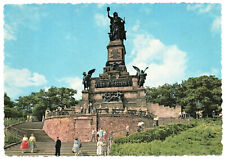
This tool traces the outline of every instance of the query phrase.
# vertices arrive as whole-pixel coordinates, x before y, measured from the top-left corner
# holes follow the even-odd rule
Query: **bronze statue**
[[[113,13],[113,17],[112,17],[109,15],[110,7],[107,7],[108,17],[110,20],[110,31],[109,35],[110,41],[118,40],[122,40],[125,39],[126,41],[126,32],[124,28],[125,20],[124,20],[119,17],[117,12],[115,12]]]
[[[144,84],[146,79],[147,73],[144,72],[149,68],[147,66],[145,70],[140,70],[138,67],[134,66],[133,67],[137,72],[136,76],[138,76],[138,85],[139,87],[143,87]]]
[[[88,71],[88,75],[86,75],[86,72],[83,72],[83,80],[84,90],[87,89],[89,89],[90,85],[91,79],[92,74],[95,72],[95,69],[91,69],[93,70]]]

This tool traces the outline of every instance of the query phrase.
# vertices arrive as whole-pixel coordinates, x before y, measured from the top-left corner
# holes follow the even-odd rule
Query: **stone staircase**
[[[5,154],[8,156],[53,156],[55,153],[55,141],[48,137],[46,133],[42,130],[42,126],[43,126],[41,122],[26,122],[28,123],[24,123],[13,126],[14,127],[10,130],[13,131],[18,130],[19,134],[20,132],[22,136],[22,133],[26,132],[26,133],[29,137],[31,133],[34,133],[37,140],[37,147],[34,152],[35,153],[31,153],[29,149],[22,154],[20,148],[20,144],[15,145],[7,148],[5,150]],[[82,142],[82,146],[80,155],[83,156],[96,156],[96,148],[97,150],[96,142]],[[71,142],[62,142],[61,149],[61,156],[74,156],[74,153],[72,153],[72,149],[73,143]]]
[[[55,152],[55,142],[37,142],[37,149],[36,147],[34,153],[31,153],[30,150],[25,150],[25,151],[22,155],[20,148],[20,144],[16,145],[6,149],[4,153],[8,156],[54,156]],[[96,143],[82,143],[82,146],[80,156],[96,156]],[[74,153],[72,153],[72,149],[73,143],[71,142],[65,142],[67,143],[62,142],[61,149],[61,156],[74,156]]]

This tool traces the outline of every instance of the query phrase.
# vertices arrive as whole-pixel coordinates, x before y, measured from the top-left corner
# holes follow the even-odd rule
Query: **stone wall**
[[[124,115],[119,116],[117,115],[106,114],[101,116],[100,115],[98,122],[98,127],[104,129],[110,134],[113,132],[113,135],[114,137],[125,136],[126,132],[125,127],[126,129],[126,125],[129,125],[131,134],[132,133],[137,132],[137,128],[138,122],[142,121],[144,122],[146,127],[152,127],[153,123],[153,120],[148,118],[134,116]]]
[[[182,107],[178,106],[175,108],[171,108],[168,106],[159,105],[158,103],[154,104],[150,103],[148,103],[148,108],[150,112],[151,113],[152,113],[158,116],[158,117],[165,118],[170,118],[170,117],[174,118],[178,118],[180,114],[181,110],[181,108]]]
[[[145,128],[149,128],[153,127],[153,120],[145,117],[140,117],[131,115],[117,114],[118,115],[112,114],[102,114],[96,115],[78,114],[74,115],[76,116],[66,117],[54,117],[46,119],[44,122],[43,130],[47,133],[46,134],[54,140],[56,140],[57,136],[60,137],[61,141],[64,142],[71,142],[77,137],[83,142],[89,142],[91,139],[91,130],[94,129],[97,131],[101,128],[105,130],[110,135],[112,132],[114,137],[120,137],[125,136],[126,132],[126,125],[129,125],[130,129],[130,133],[132,133],[137,132],[137,128],[138,122],[143,121],[145,124]],[[185,122],[189,120],[187,119],[169,118],[161,118],[163,117],[159,118],[159,125],[166,125],[170,123]]]
[[[167,125],[171,123],[180,123],[189,122],[189,119],[174,118],[159,118],[159,125]]]
[[[48,134],[48,136],[54,140],[58,137],[64,142],[72,142],[77,136],[81,141],[85,142],[88,142],[91,138],[91,133],[92,129],[95,129],[96,131],[96,123],[97,125],[96,119],[96,115],[78,115],[74,117],[55,117],[47,119],[44,122],[43,130]]]
[[[44,122],[43,129],[49,137],[53,139],[54,140],[56,140],[57,137],[60,137],[61,141],[73,141],[73,140],[75,136],[75,131],[74,119],[72,118],[65,118],[55,117],[57,118],[46,119]]]
[[[101,114],[97,116],[98,115],[82,114],[76,114],[76,115],[72,117],[52,117],[45,120],[44,123],[43,129],[49,137],[53,139],[54,141],[58,137],[60,137],[61,141],[64,142],[72,142],[77,136],[81,141],[85,142],[89,142],[91,139],[91,133],[92,129],[96,130],[101,128],[106,130],[109,135],[113,132],[113,137],[123,136],[126,134],[126,130],[125,130],[127,123],[130,127],[131,134],[132,133],[137,131],[137,126],[138,122],[142,121],[144,122],[146,127],[152,127],[153,123],[153,120],[148,118],[129,115],[117,114],[119,115],[111,114]]]

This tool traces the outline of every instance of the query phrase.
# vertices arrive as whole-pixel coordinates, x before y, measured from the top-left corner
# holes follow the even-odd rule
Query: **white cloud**
[[[187,5],[187,10],[191,11],[195,11],[200,14],[205,13],[207,13],[211,11],[213,7],[213,5],[211,4],[190,4],[192,5]]]
[[[7,86],[4,87],[4,92],[6,92],[9,97],[12,98],[16,98],[22,93],[24,92],[19,88]]]
[[[59,80],[59,81],[63,82],[62,81],[68,84],[70,88],[72,88],[76,90],[77,90],[77,94],[75,95],[75,99],[79,99],[78,100],[82,98],[82,91],[83,87],[82,83],[82,79],[81,79],[78,77],[65,77],[67,78],[63,78]]]
[[[107,26],[108,25],[108,21],[109,21],[107,17],[108,16],[106,16],[102,14],[96,13],[94,16],[94,18],[96,22],[97,25],[100,26]]]
[[[132,27],[132,31],[136,32],[136,30],[137,32],[140,27],[140,22],[141,21],[137,20],[135,25]]]
[[[158,39],[154,38],[153,36],[146,33],[142,33],[144,34],[134,34],[133,47],[132,52],[134,57],[132,61],[127,65],[128,69],[128,71],[132,74],[136,74],[136,72],[133,68],[132,65],[139,67],[143,71],[146,67],[150,67],[149,68],[146,72],[148,75],[146,81],[145,86],[155,87],[167,83],[171,83],[179,82],[183,79],[185,78],[185,73],[187,66],[186,61],[186,53],[178,48],[176,45],[168,46],[164,44]]]
[[[43,85],[47,83],[46,77],[42,75],[37,73],[36,72],[32,73],[27,69],[26,68],[22,69],[16,69],[5,66],[4,69],[4,90],[11,98],[15,98],[19,96],[22,92],[23,94],[23,88],[29,87],[32,86],[38,86]]]
[[[20,88],[32,86],[38,86],[43,85],[47,83],[46,77],[42,75],[34,72],[35,73],[32,73],[27,69],[26,68],[22,69],[17,69],[11,68],[7,66],[5,66],[4,71],[4,78],[5,82],[8,86]]]
[[[217,33],[221,31],[221,17],[217,16],[219,17],[215,18],[213,22],[211,27],[211,31]]]
[[[15,32],[14,27],[11,26],[7,24],[5,24],[4,27],[4,39],[7,40],[16,40],[17,39],[15,35]]]
[[[190,11],[197,12],[195,13],[206,15],[209,17],[213,18],[213,20],[211,26],[211,32],[214,33],[220,33],[221,29],[221,16],[219,15],[220,7],[217,3],[217,5],[213,4],[190,4],[192,5],[187,5],[187,10]]]
[[[211,70],[209,72],[197,73],[197,77],[205,75],[210,76],[208,75],[213,75],[218,76],[219,74],[219,70],[214,68],[211,68]]]
[[[104,8],[102,7],[106,4],[104,3],[98,3],[97,6],[99,8]]]
[[[10,7],[16,7],[11,10],[14,12],[8,11],[7,11],[5,15],[5,19],[7,20],[4,25],[4,39],[7,40],[17,40],[16,33],[18,30],[20,25],[28,29],[35,30],[37,30],[39,25],[38,25],[42,18],[47,16],[47,12],[45,10],[43,13],[42,9],[45,9],[45,7],[33,6],[25,4],[21,5],[15,5]],[[16,13],[15,11],[16,9]]]

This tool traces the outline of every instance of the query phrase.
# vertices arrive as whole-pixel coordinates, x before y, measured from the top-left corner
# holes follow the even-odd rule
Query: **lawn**
[[[172,133],[164,139],[158,140],[160,139],[149,140],[150,142],[131,143],[131,142],[118,143],[114,143],[111,149],[110,155],[118,155],[122,156],[127,155],[132,155],[136,156],[143,155],[143,156],[150,155],[157,155],[155,156],[164,155],[162,156],[169,155],[173,156],[176,155],[221,155],[223,146],[221,142],[222,138],[222,119],[203,119],[201,120],[195,120],[196,125],[193,127],[189,127],[188,129],[184,129],[178,133]],[[149,135],[150,139],[154,133]]]

